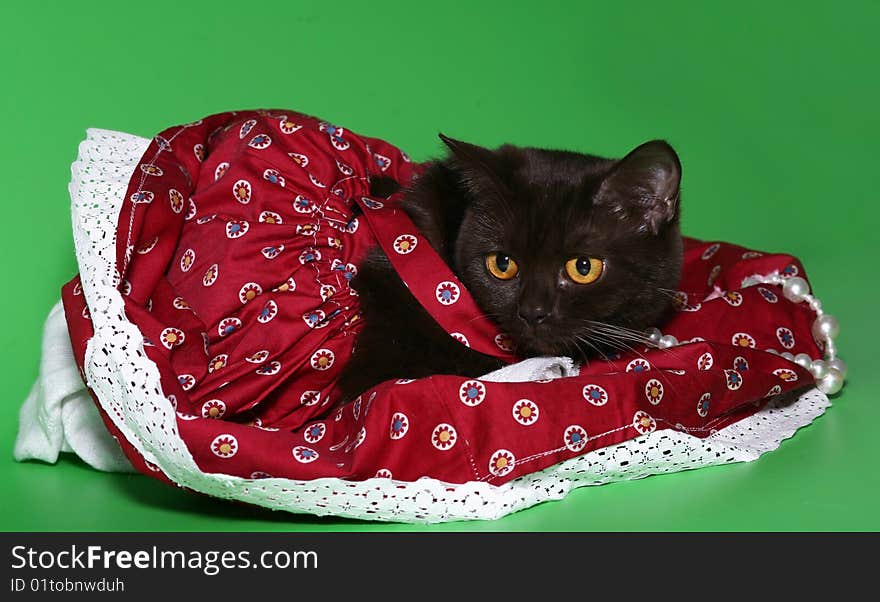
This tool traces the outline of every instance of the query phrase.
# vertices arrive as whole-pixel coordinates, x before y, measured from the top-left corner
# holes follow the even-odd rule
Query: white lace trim
[[[119,277],[115,270],[115,230],[129,179],[150,141],[118,132],[90,128],[72,168],[71,195],[76,253],[81,273],[83,291],[90,310],[95,332],[86,349],[85,370],[88,383],[114,424],[143,457],[179,485],[217,497],[243,501],[277,510],[387,521],[435,522],[468,519],[493,519],[547,500],[562,498],[573,488],[713,465],[754,460],[821,415],[830,404],[827,397],[814,388],[786,407],[773,405],[702,440],[678,431],[663,430],[586,454],[500,486],[477,482],[455,485],[424,477],[412,483],[376,478],[358,482],[330,478],[302,481],[277,478],[254,480],[200,471],[178,432],[175,413],[161,390],[158,367],[145,356],[141,332],[125,316],[122,297],[115,287]]]

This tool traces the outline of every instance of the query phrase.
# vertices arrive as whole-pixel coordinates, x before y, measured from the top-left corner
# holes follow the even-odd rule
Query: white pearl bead
[[[828,363],[821,359],[813,360],[813,361],[810,367],[810,371],[817,380],[821,379],[827,375],[830,370]]]
[[[663,335],[659,342],[659,348],[667,348],[672,347],[678,344],[678,340],[674,336],[670,335]]]
[[[800,353],[795,355],[794,360],[797,364],[806,369],[810,369],[809,368],[812,362],[812,358],[808,354],[804,353]]]
[[[844,379],[838,371],[832,369],[821,379],[817,383],[819,390],[828,395],[832,395],[840,391],[843,387]]]
[[[779,352],[775,349],[771,348],[767,348],[769,349],[764,350],[768,353],[775,355],[779,355]]]
[[[829,314],[825,314],[815,320],[812,327],[813,336],[818,340],[833,338],[839,334],[839,324],[836,318]]]
[[[848,372],[848,366],[842,359],[836,358],[828,362],[829,367],[833,370],[835,370],[841,374],[842,378],[845,379]]]
[[[658,345],[663,335],[659,329],[655,328],[649,328],[646,332],[648,338],[653,344]]]
[[[836,358],[836,347],[832,339],[828,339],[826,343],[825,350],[825,356],[828,360],[832,360]]]
[[[786,352],[781,353],[781,356],[789,361],[794,362],[795,356],[791,353],[786,351]]]
[[[809,285],[803,278],[797,277],[792,277],[785,281],[783,285],[783,295],[792,302],[800,303],[809,292]]]

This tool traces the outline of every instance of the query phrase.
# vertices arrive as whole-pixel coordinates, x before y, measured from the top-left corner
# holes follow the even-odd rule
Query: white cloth
[[[120,447],[104,426],[94,402],[85,387],[74,359],[62,305],[60,300],[51,310],[44,326],[39,375],[19,413],[19,429],[14,448],[15,460],[36,459],[51,463],[56,462],[60,452],[72,452],[94,468],[107,471],[133,471],[132,466],[122,452]]]
[[[579,367],[572,359],[565,357],[537,357],[524,360],[518,363],[509,365],[481,377],[479,379],[491,382],[523,382],[562,378],[575,376],[579,375]]]

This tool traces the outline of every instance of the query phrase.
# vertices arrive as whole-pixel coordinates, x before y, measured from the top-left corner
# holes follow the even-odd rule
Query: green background
[[[8,530],[327,530],[331,529],[626,530],[877,530],[880,483],[877,467],[880,380],[869,341],[877,337],[877,191],[880,88],[877,76],[879,5],[875,2],[735,2],[712,8],[696,2],[361,3],[349,2],[160,2],[36,2],[6,3],[0,11],[2,139],[0,170],[5,209],[0,248],[4,292],[0,297],[3,399],[0,414],[0,528]],[[319,115],[356,131],[389,139],[422,160],[440,152],[437,131],[490,146],[506,142],[619,156],[646,139],[666,137],[680,153],[684,167],[683,205],[686,234],[796,254],[804,261],[818,295],[843,324],[838,348],[852,369],[848,385],[825,416],[756,462],[577,490],[560,502],[546,503],[497,521],[418,527],[297,516],[235,505],[179,491],[142,476],[103,474],[67,457],[54,466],[12,461],[18,409],[37,373],[41,326],[62,285],[77,272],[72,246],[67,187],[70,164],[87,127],[103,127],[149,136],[168,126],[220,111],[256,107],[290,108]]]

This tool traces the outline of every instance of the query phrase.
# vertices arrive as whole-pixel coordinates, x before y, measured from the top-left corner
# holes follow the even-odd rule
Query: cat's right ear
[[[657,235],[664,226],[675,221],[679,212],[679,192],[681,173],[681,165],[677,154],[669,144],[661,140],[654,140],[641,145],[615,164],[600,186],[596,198],[596,203],[605,206],[622,218],[638,220],[640,229]]]
[[[461,177],[462,183],[474,194],[492,194],[505,195],[507,191],[504,183],[498,175],[497,156],[495,152],[480,146],[451,138],[439,132],[439,137],[450,151],[455,166]]]

